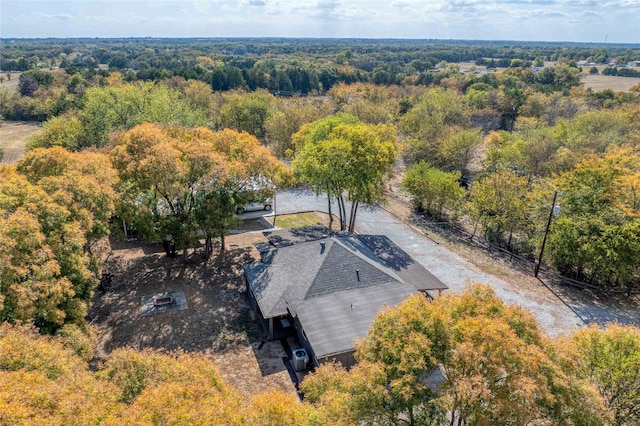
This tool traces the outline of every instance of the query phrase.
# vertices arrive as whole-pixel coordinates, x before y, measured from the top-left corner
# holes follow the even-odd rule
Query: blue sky
[[[163,0],[148,1],[22,0],[0,0],[0,37],[237,37],[241,36],[404,38],[522,40],[591,42],[640,43],[640,0],[296,0],[201,0],[185,1]]]

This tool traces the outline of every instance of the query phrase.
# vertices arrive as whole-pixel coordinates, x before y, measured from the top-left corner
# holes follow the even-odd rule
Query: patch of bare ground
[[[14,163],[18,161],[25,151],[26,140],[31,136],[42,128],[40,123],[11,121],[5,121],[0,123],[0,145],[4,152],[2,163]]]
[[[219,368],[224,379],[247,397],[255,393],[275,388],[294,393],[295,389],[282,360],[285,354],[279,342],[267,342],[260,346],[264,336],[247,298],[242,266],[260,259],[254,243],[266,240],[260,232],[246,232],[226,237],[225,250],[221,252],[219,241],[210,259],[204,258],[202,249],[191,250],[188,264],[184,265],[181,257],[172,259],[166,256],[161,246],[138,241],[130,242],[111,240],[111,251],[102,269],[115,275],[107,292],[96,291],[88,319],[99,331],[98,345],[95,356],[99,360],[106,360],[112,351],[120,347],[147,348],[170,351],[179,350],[209,354]],[[141,297],[170,291],[182,291],[186,297],[188,309],[147,316],[141,316]]]

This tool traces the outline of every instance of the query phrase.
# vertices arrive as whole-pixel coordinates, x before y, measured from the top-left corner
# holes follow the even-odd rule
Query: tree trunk
[[[354,232],[356,216],[358,207],[359,206],[359,202],[352,202],[349,225],[349,232],[352,233]]]
[[[475,236],[477,230],[478,224],[478,222],[475,222],[474,227],[473,233],[472,234],[470,238],[468,239],[472,240]]]
[[[327,194],[328,204],[329,224],[329,229],[332,229],[333,222],[332,209],[331,197],[328,186],[327,189]]]
[[[342,210],[341,219],[341,231],[347,230],[346,229],[346,207],[344,202],[344,198],[342,195],[339,197],[339,201],[341,205],[341,212]]]
[[[340,197],[336,196],[336,200],[338,205],[339,212],[340,230],[343,230],[343,217],[344,215],[343,208]]]
[[[414,416],[413,407],[409,407],[408,410],[409,423],[411,426],[415,425],[415,420]]]
[[[212,237],[209,235],[207,235],[205,245],[205,259],[208,259],[210,256],[213,250],[213,248]]]

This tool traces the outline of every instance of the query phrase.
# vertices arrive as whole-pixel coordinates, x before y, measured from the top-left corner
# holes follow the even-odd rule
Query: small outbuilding
[[[320,226],[265,232],[269,242],[258,246],[263,261],[244,266],[247,290],[251,302],[270,340],[296,334],[315,365],[331,360],[339,361],[347,367],[354,364],[354,342],[366,336],[375,316],[385,306],[395,306],[412,294],[421,293],[430,298],[436,297],[448,287],[385,236],[336,233]]]

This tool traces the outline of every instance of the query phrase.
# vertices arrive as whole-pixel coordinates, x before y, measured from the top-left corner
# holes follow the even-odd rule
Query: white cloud
[[[244,5],[251,6],[265,6],[267,3],[263,0],[245,0],[241,3]]]
[[[50,14],[44,13],[36,12],[32,14],[38,19],[46,20],[65,21],[73,19],[73,16],[69,14],[65,13]]]

